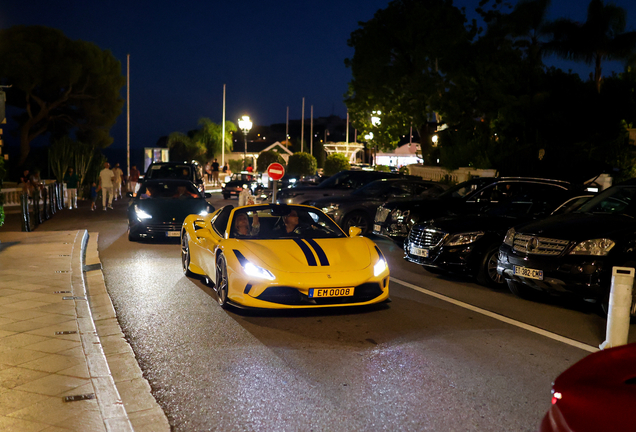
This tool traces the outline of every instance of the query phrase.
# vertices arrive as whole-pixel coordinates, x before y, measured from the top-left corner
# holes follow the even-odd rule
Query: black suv
[[[143,181],[152,179],[153,180],[171,179],[188,180],[195,184],[200,192],[205,192],[205,187],[202,175],[202,170],[200,166],[197,162],[152,162],[149,166],[144,176]]]
[[[572,184],[562,181],[541,179],[526,177],[502,177],[498,178],[482,177],[472,179],[461,183],[449,189],[434,199],[421,199],[409,201],[389,202],[378,208],[374,223],[373,233],[391,238],[400,244],[404,241],[413,225],[438,217],[453,215],[458,215],[482,213],[502,202],[506,202],[521,184],[536,183],[562,185],[564,189],[569,189]]]
[[[497,273],[497,262],[499,248],[506,233],[510,227],[539,218],[545,217],[556,211],[562,213],[577,207],[582,202],[590,199],[592,195],[579,195],[577,189],[565,183],[538,179],[534,180],[526,179],[512,183],[502,182],[494,187],[493,193],[498,189],[506,193],[506,197],[500,195],[496,204],[491,201],[489,209],[481,214],[437,218],[425,223],[414,225],[404,243],[405,260],[422,265],[426,269],[433,272],[448,272],[461,273],[476,276],[479,283],[489,286],[498,287],[505,285],[503,277]]]
[[[610,290],[612,270],[613,266],[636,267],[636,180],[631,180],[605,190],[571,213],[558,215],[512,228],[508,231],[500,248],[497,272],[504,276],[511,291],[520,297],[532,298],[541,293],[574,295],[579,298],[600,303],[606,312]],[[631,307],[632,316],[636,315],[635,306]]]
[[[309,186],[284,189],[277,193],[277,202],[281,204],[307,204],[311,201],[330,196],[344,196],[375,180],[387,178],[409,178],[421,180],[421,177],[399,175],[387,172],[375,171],[347,170],[338,173],[321,182],[318,186]]]

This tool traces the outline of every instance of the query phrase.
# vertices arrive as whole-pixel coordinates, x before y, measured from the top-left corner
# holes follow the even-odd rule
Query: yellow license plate
[[[349,287],[345,288],[336,288],[314,289],[309,289],[309,297],[311,298],[336,297],[353,296],[354,292],[354,287]]]

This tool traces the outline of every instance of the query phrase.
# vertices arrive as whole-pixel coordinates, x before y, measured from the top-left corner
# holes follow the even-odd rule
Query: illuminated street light
[[[246,159],[247,139],[247,135],[251,129],[252,127],[252,122],[249,117],[250,116],[245,115],[240,119],[238,120],[238,124],[240,129],[242,130],[244,137],[244,163],[243,170],[246,170]]]
[[[433,142],[433,147],[436,147],[438,142],[438,135],[433,135],[431,138],[432,144]]]
[[[382,114],[381,111],[373,111],[372,113],[371,122],[374,127],[376,127],[381,124],[381,120],[379,116]]]

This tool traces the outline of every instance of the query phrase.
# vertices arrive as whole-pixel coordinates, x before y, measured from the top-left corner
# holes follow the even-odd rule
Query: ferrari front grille
[[[256,299],[274,303],[289,305],[327,305],[363,303],[374,299],[382,294],[382,289],[379,283],[370,282],[354,287],[354,296],[340,297],[333,297],[311,298],[300,292],[297,288],[282,286],[274,286],[266,288]]]
[[[417,247],[424,248],[430,248],[438,246],[442,241],[447,234],[443,232],[432,228],[423,227],[425,226],[415,225],[411,230],[409,237],[409,242],[413,245]]]
[[[514,238],[513,247],[514,251],[526,254],[556,256],[561,254],[569,244],[569,240],[554,239],[534,236],[517,233]]]

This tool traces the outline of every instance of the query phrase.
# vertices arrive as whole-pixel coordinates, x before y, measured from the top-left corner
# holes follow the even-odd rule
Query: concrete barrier
[[[635,269],[627,267],[613,267],[612,272],[611,292],[610,293],[607,322],[606,339],[599,347],[603,349],[627,344],[633,298],[632,294],[634,281]]]

